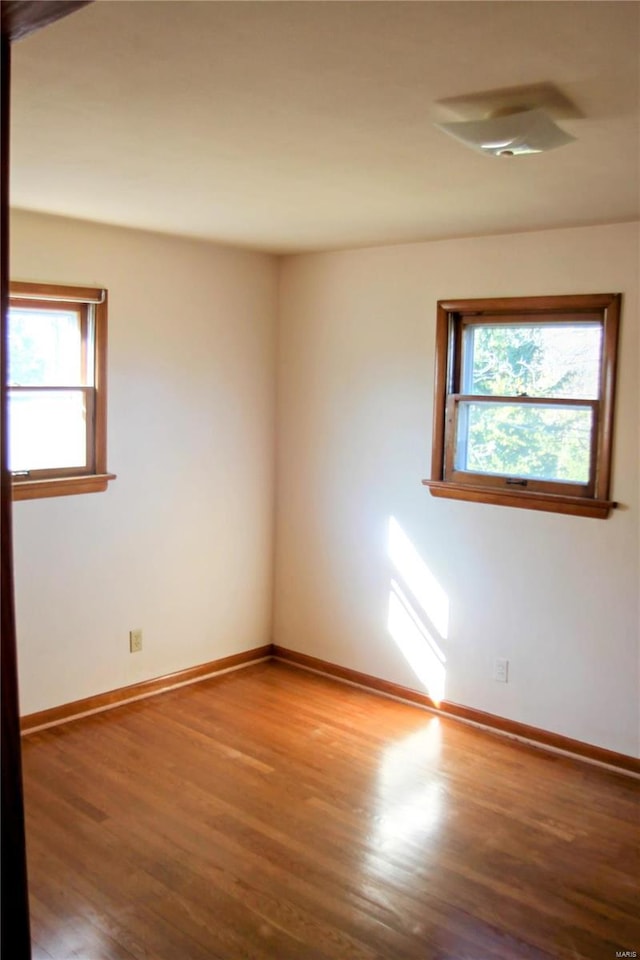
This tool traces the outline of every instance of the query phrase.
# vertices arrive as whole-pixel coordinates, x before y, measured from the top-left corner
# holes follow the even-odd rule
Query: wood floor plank
[[[451,960],[596,960],[640,947],[640,899],[638,894],[639,782],[630,777],[543,752],[280,663],[264,663],[28,736],[23,743],[34,957],[94,960]]]

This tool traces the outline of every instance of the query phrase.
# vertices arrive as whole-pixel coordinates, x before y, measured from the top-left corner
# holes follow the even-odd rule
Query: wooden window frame
[[[108,296],[106,290],[99,288],[17,281],[10,281],[9,306],[38,307],[45,309],[60,307],[79,312],[82,340],[82,364],[84,374],[91,362],[93,369],[93,384],[75,387],[84,394],[87,413],[87,455],[85,468],[40,469],[12,475],[12,499],[16,501],[105,491],[115,475],[107,472],[107,348]],[[88,356],[90,309],[93,309],[93,359]],[[9,387],[15,391],[32,388]],[[45,387],[50,390],[71,388]]]
[[[616,505],[610,498],[610,491],[617,351],[621,298],[618,293],[539,297],[444,300],[437,303],[437,317],[431,478],[422,481],[433,496],[604,519]],[[470,325],[513,323],[528,324],[597,321],[603,330],[598,399],[594,400],[469,395],[462,393],[462,359],[464,330]],[[575,406],[589,406],[593,411],[591,468],[589,481],[583,485],[526,479],[504,475],[470,473],[454,469],[454,452],[459,404],[467,401],[489,403],[549,404]]]

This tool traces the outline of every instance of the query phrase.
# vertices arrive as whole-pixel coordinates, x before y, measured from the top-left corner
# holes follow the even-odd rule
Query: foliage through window
[[[607,516],[612,505],[609,494],[615,367],[620,298],[617,294],[439,302],[438,315],[432,478],[426,482],[434,495],[600,517]]]
[[[9,469],[12,475],[14,500],[105,490],[111,476],[106,470],[106,379],[107,293],[100,289],[11,282],[8,321],[8,367]]]

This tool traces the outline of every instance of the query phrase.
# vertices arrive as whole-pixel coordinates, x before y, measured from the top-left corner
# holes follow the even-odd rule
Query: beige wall
[[[417,663],[419,629],[400,603],[392,581],[411,599],[409,583],[433,598],[435,580],[449,600],[449,626],[441,646],[446,659],[445,698],[629,754],[638,755],[638,305],[638,225],[627,224],[286,258],[281,269],[280,298],[275,641],[281,645],[418,689],[426,689],[437,674],[431,656]],[[575,293],[620,291],[624,294],[613,491],[621,506],[607,521],[433,499],[419,481],[429,473],[436,301],[442,298]],[[510,659],[510,681],[504,685],[491,679],[496,656]],[[390,518],[398,551],[389,551]],[[412,657],[412,667],[401,650],[402,644]]]
[[[449,602],[449,623],[445,640],[445,698],[629,754],[638,755],[638,534],[638,230],[631,224],[290,257],[277,264],[273,258],[194,242],[15,211],[12,220],[12,274],[15,278],[103,284],[110,289],[109,466],[119,477],[105,494],[18,503],[14,510],[21,709],[27,713],[197,664],[274,640],[279,644],[422,690],[433,680],[433,660],[407,661],[415,636],[397,597],[433,596],[436,581]],[[613,491],[621,506],[607,522],[434,499],[419,482],[429,469],[435,301],[447,297],[590,292],[624,293]],[[277,450],[275,629],[271,630],[274,476],[274,445]],[[510,683],[492,680],[494,658],[510,660]],[[144,651],[128,654],[128,630],[144,629]],[[275,324],[278,299],[280,320],[277,377]],[[389,549],[390,521],[402,556]]]
[[[16,211],[12,217],[11,273],[14,278],[103,285],[109,289],[109,468],[119,476],[106,493],[18,503],[14,507],[16,588],[21,710],[28,713],[208,661],[271,641],[275,326],[277,262],[271,257],[211,245]],[[130,655],[127,632],[136,626],[144,630],[144,652]]]

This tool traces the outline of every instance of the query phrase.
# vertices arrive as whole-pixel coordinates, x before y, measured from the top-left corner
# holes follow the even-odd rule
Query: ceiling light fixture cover
[[[437,122],[436,127],[473,149],[483,154],[493,156],[516,156],[538,154],[564,145],[576,139],[556,125],[544,109],[536,108],[478,120],[438,124]]]

